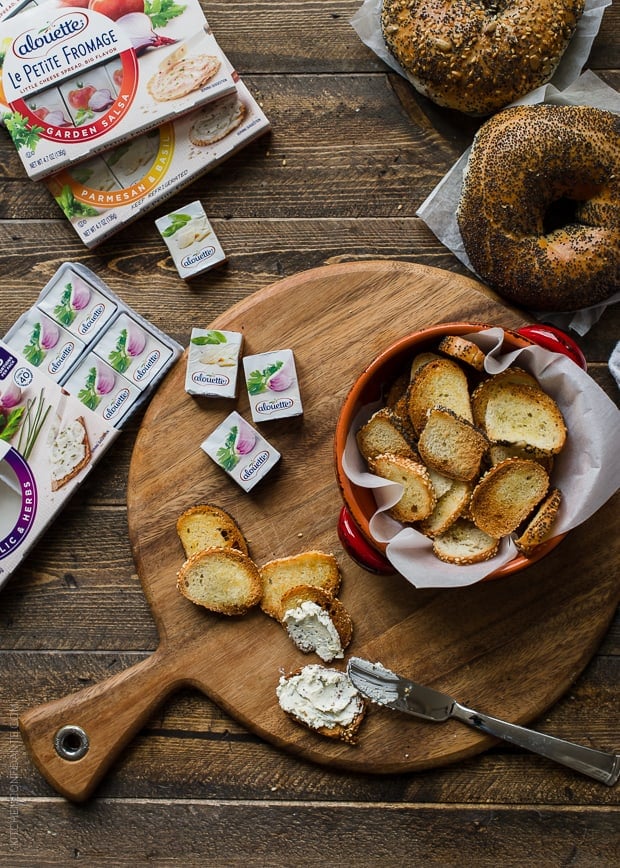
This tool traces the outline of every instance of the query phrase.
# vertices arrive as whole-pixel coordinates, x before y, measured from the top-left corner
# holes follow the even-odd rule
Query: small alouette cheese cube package
[[[77,263],[64,263],[44,288],[33,306],[21,316],[0,341],[0,582],[2,586],[111,444],[130,415],[148,399],[155,387],[183,352],[181,346],[125,304],[92,271]]]
[[[200,396],[234,398],[236,394],[239,363],[243,342],[243,335],[237,332],[209,329],[193,328],[187,353],[187,361],[185,390],[189,395]]]
[[[195,201],[185,206],[167,214],[155,221],[157,227],[169,250],[180,277],[187,279],[201,274],[226,261],[226,256],[200,201]]]
[[[280,459],[280,453],[251,425],[238,413],[238,412],[233,411],[226,418],[209,436],[201,445],[204,452],[240,486],[247,493],[270,472]]]
[[[96,10],[76,0],[45,0],[33,8],[25,8],[0,22],[0,42],[3,52],[0,99],[4,105],[4,122],[30,178],[41,179],[173,119],[235,90],[235,83],[197,0],[186,0],[181,4],[158,4],[157,18],[131,8],[125,2],[99,2]]]
[[[303,410],[294,356],[292,350],[284,349],[245,356],[243,362],[246,383],[253,421],[261,422],[301,415]]]

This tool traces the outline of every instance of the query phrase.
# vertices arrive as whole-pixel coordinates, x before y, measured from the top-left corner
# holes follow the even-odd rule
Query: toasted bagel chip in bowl
[[[337,527],[341,541],[353,559],[374,573],[399,572],[417,587],[457,587],[512,575],[544,557],[558,546],[569,530],[586,519],[611,496],[619,485],[620,468],[609,449],[619,411],[579,364],[574,353],[565,352],[560,341],[555,352],[541,346],[527,334],[480,323],[456,322],[438,324],[402,337],[369,362],[348,391],[337,420],[334,443],[336,475],[344,504]],[[515,510],[515,526],[502,522],[510,531],[494,546],[486,539],[483,545],[466,497],[456,496],[456,479],[446,478],[439,470],[445,466],[454,477],[461,452],[473,461],[468,440],[473,439],[479,452],[484,437],[488,442],[472,487],[498,460],[515,463],[504,484],[495,486],[489,508],[505,512],[510,499],[527,492],[532,461],[542,464],[549,479],[546,490],[536,466],[540,496],[523,520],[522,511]],[[372,444],[388,451],[400,442],[394,432],[408,439],[412,452],[406,463],[416,462],[429,471],[437,494],[430,514],[413,522],[397,521],[399,493],[393,482],[370,472],[385,463],[363,452]],[[484,416],[471,412],[471,397],[481,383],[500,374],[508,392],[528,399],[509,408],[510,421],[502,429],[503,442],[499,445],[485,431]],[[553,521],[548,521],[535,544],[520,549],[515,543],[553,488],[561,489],[562,498]],[[584,405],[601,417],[604,432],[585,456]],[[436,407],[441,407],[442,424],[436,437],[428,430],[421,456],[417,446],[429,416],[437,417]],[[443,548],[436,536],[458,520],[460,532]],[[612,478],[605,482],[597,478],[597,461],[612,462]],[[382,425],[372,437],[373,417],[377,412]],[[571,480],[574,475],[589,482],[583,490]],[[448,563],[438,558],[432,549],[448,551]],[[540,432],[527,429],[533,412]],[[389,408],[391,428],[386,431],[384,407]],[[515,380],[528,386],[510,390],[508,385]],[[450,420],[459,417],[451,441]],[[544,394],[539,411],[535,399]],[[480,353],[485,355],[481,370]]]

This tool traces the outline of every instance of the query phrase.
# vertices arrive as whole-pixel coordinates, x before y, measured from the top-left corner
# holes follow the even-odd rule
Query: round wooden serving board
[[[234,408],[251,420],[243,381],[238,401],[196,399],[184,393],[185,359],[181,360],[162,385],[149,406],[135,445],[128,486],[129,530],[138,571],[159,630],[161,645],[150,658],[97,686],[29,713],[21,720],[22,732],[39,766],[56,788],[71,798],[85,798],[121,748],[166,696],[183,685],[194,685],[254,733],[306,759],[352,771],[383,773],[404,772],[448,764],[485,750],[493,740],[456,722],[433,724],[371,706],[355,747],[319,736],[292,722],[281,710],[274,692],[280,675],[319,658],[299,653],[281,626],[258,609],[243,617],[215,616],[189,602],[176,591],[176,573],[184,558],[174,524],[182,511],[203,501],[221,505],[234,516],[249,541],[252,556],[258,564],[313,548],[335,553],[343,575],[340,597],[352,616],[355,636],[346,653],[366,658],[448,693],[472,708],[521,724],[532,722],[562,695],[586,665],[608,625],[618,601],[618,584],[606,567],[619,538],[616,513],[609,503],[597,518],[573,532],[546,558],[513,576],[459,590],[416,590],[400,575],[378,576],[361,569],[342,548],[337,535],[337,521],[342,504],[334,471],[333,436],[339,408],[351,384],[373,357],[397,338],[430,324],[466,320],[517,329],[526,321],[473,280],[416,264],[371,261],[328,266],[293,276],[256,293],[218,318],[211,326],[244,333],[244,354],[287,348],[294,350],[304,409],[303,417],[261,424],[262,434],[283,454],[279,465],[247,495],[200,448],[200,444]],[[58,758],[50,747],[50,734],[67,721],[84,727],[91,743],[86,757],[72,764]]]

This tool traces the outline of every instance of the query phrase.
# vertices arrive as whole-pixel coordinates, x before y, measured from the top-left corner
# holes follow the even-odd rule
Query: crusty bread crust
[[[489,396],[506,383],[514,383],[539,388],[539,384],[535,377],[523,369],[516,366],[511,366],[479,383],[471,394],[471,402],[474,424],[484,430],[486,409]]]
[[[359,430],[356,436],[359,449],[363,457],[367,460],[371,459],[382,453],[389,453],[402,455],[413,458],[416,453],[411,441],[406,437],[402,427],[393,411],[386,407],[384,407],[374,413],[368,421]]]
[[[177,573],[177,589],[190,601],[214,612],[225,615],[242,615],[259,603],[262,593],[262,584],[257,566],[248,556],[233,548],[214,547],[197,552],[188,559]]]
[[[460,336],[452,335],[448,335],[440,341],[438,348],[441,352],[473,368],[479,372],[484,372],[485,354],[475,343]]]
[[[539,507],[535,514],[519,537],[515,539],[515,543],[520,552],[527,557],[531,556],[540,544],[549,538],[558,514],[562,497],[559,489],[553,488]]]
[[[499,538],[511,534],[527,517],[546,494],[549,486],[549,477],[543,467],[536,461],[516,458],[510,458],[494,466],[485,473],[474,488],[469,506],[470,514],[477,527],[494,537]]]
[[[425,351],[416,354],[411,363],[409,377],[411,383],[420,369],[429,362],[442,358],[438,353],[431,351]]]
[[[489,447],[488,438],[471,423],[444,407],[437,406],[428,411],[427,421],[422,431],[417,445],[420,457],[426,466],[450,478],[467,482],[471,481],[479,475],[482,460]]]
[[[427,420],[427,412],[438,405],[451,410],[463,419],[473,422],[468,382],[464,371],[455,360],[447,358],[440,358],[428,362],[418,369],[410,385],[408,410],[413,427],[418,435],[422,432]]]
[[[471,482],[453,481],[451,487],[443,493],[429,517],[420,523],[420,531],[429,537],[433,538],[446,532],[449,527],[459,518],[463,515],[468,508],[472,490]]]
[[[566,424],[559,407],[552,397],[539,388],[515,383],[505,383],[490,393],[487,400],[483,428],[491,441],[502,444],[515,445],[530,449],[541,455],[553,455],[559,453],[564,447],[567,434]]]
[[[457,518],[443,533],[436,536],[433,542],[433,552],[442,561],[458,565],[467,565],[485,561],[496,555],[499,545],[499,539],[488,534],[479,528],[472,522],[464,518]]]
[[[369,469],[376,475],[400,484],[404,487],[400,500],[392,507],[388,511],[391,516],[397,520],[407,523],[412,523],[425,518],[431,513],[435,506],[436,498],[433,486],[428,471],[424,465],[406,457],[387,453],[377,456],[369,462]]]
[[[183,512],[178,518],[176,524],[177,531],[187,559],[197,552],[207,548],[216,547],[234,548],[248,556],[249,551],[247,541],[236,522],[228,512],[221,507],[207,503],[193,506]]]
[[[279,621],[282,621],[282,596],[291,589],[304,584],[319,587],[336,596],[341,585],[341,575],[337,560],[333,554],[313,550],[269,561],[260,568],[262,595],[260,605],[264,612]]]
[[[283,620],[287,611],[299,607],[304,602],[313,602],[328,614],[340,638],[341,645],[344,650],[350,644],[353,633],[353,622],[347,610],[339,599],[323,588],[309,585],[300,585],[290,589],[283,594],[280,607],[281,615],[281,620]]]

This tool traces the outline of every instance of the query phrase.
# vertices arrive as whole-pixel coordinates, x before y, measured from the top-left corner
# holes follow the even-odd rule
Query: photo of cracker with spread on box
[[[179,117],[226,94],[234,93],[235,85],[222,52],[207,23],[198,0],[147,8],[142,13],[125,0],[98,4],[96,9],[77,2],[72,6],[65,0],[48,0],[33,8],[26,8],[0,22],[0,42],[4,49],[0,83],[0,102],[4,105],[3,120],[29,177],[38,180]]]

